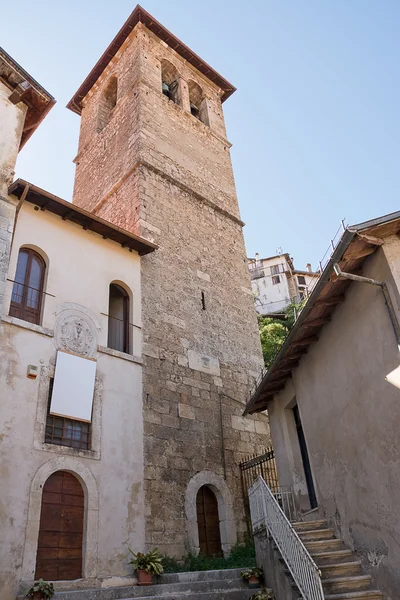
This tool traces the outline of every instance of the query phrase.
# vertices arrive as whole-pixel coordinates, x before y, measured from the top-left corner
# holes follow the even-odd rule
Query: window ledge
[[[99,345],[98,348],[98,352],[106,354],[141,365],[143,364],[143,362],[142,358],[126,353],[119,351],[106,347]]]
[[[6,315],[2,317],[1,321],[11,324],[15,326],[35,332],[50,337],[54,337],[54,331],[50,329],[25,321],[16,317],[8,316],[10,315]]]
[[[69,446],[57,445],[44,442],[42,443],[34,444],[34,448],[37,450],[41,450],[52,453],[61,455],[78,456],[84,458],[88,458],[96,460],[100,460],[101,458],[100,452],[95,450],[86,450],[78,448],[73,448]]]

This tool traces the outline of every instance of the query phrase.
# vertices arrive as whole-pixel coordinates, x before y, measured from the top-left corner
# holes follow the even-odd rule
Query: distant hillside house
[[[262,258],[256,253],[255,258],[248,258],[248,264],[257,313],[261,315],[276,315],[282,313],[287,306],[294,302],[299,303],[303,298],[308,296],[320,273],[312,271],[311,264],[307,264],[307,270],[303,271],[294,269],[293,260],[288,253],[281,254],[266,258]]]

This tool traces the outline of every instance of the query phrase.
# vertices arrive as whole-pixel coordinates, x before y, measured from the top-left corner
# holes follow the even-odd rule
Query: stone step
[[[213,580],[214,581],[229,579],[240,579],[240,573],[245,569],[254,567],[256,565],[252,565],[249,567],[243,567],[236,569],[213,570],[190,572],[166,573],[160,576],[160,583],[166,584],[171,583],[181,583],[195,581]]]
[[[298,534],[303,543],[307,540],[310,540],[333,539],[335,536],[333,529],[323,528],[325,529],[316,529],[298,532]]]
[[[258,590],[250,589],[236,589],[232,590],[222,590],[211,592],[198,593],[188,592],[176,594],[176,593],[165,595],[160,595],[148,596],[145,600],[186,600],[186,598],[190,598],[190,600],[248,600]],[[124,600],[134,600],[134,598],[127,598]],[[55,595],[54,598],[57,600]]]
[[[304,544],[311,554],[337,550],[344,549],[343,541],[336,539],[328,539],[326,540],[314,540],[310,541],[304,540]]]
[[[363,591],[346,593],[342,593],[329,595],[325,595],[325,600],[383,600],[383,594],[378,590],[366,590],[368,591]]]
[[[341,576],[351,576],[358,575],[361,570],[361,561],[353,561],[351,562],[334,563],[323,565],[318,565],[322,573],[322,578],[324,579],[337,577]]]
[[[146,598],[146,600],[153,597],[162,598],[162,597],[169,598],[214,594],[228,594],[231,592],[235,592],[247,593],[248,589],[247,585],[235,572],[233,577],[229,578],[194,580],[188,580],[183,582],[154,584],[150,586],[128,586],[124,587],[68,590],[56,592],[54,596],[54,600],[132,600],[138,598]]]
[[[310,530],[311,529],[323,529],[327,527],[327,521],[325,520],[316,520],[312,521],[308,521],[294,522],[292,524],[294,528],[297,532]]]
[[[371,576],[367,575],[359,575],[355,576],[349,576],[334,578],[326,579],[322,581],[324,591],[328,594],[341,593],[356,592],[354,591],[369,590],[371,583]]]
[[[311,552],[311,555],[318,566],[322,568],[323,566],[341,562],[348,562],[353,555],[351,550],[347,549],[342,549],[344,550],[318,551],[318,550]]]

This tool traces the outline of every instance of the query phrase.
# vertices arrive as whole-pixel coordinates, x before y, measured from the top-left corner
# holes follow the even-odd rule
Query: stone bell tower
[[[213,538],[214,548],[227,551],[246,528],[238,462],[251,452],[259,452],[270,441],[266,416],[242,417],[245,403],[263,362],[246,258],[243,235],[222,108],[222,104],[236,89],[138,5],[67,107],[81,115],[81,127],[73,202],[99,216],[159,244],[157,252],[142,258],[142,311],[144,375],[143,405],[145,428],[146,539],[149,547],[156,546],[169,555],[179,556],[189,547],[210,551],[203,537]],[[216,526],[203,521],[204,485],[219,505]]]

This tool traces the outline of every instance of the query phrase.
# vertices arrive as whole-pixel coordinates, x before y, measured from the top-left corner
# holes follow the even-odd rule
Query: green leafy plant
[[[258,316],[258,320],[261,343],[265,367],[268,369],[272,364],[274,360],[301,311],[305,306],[307,299],[303,299],[300,303],[291,303],[284,311],[285,315],[282,319]]]
[[[40,599],[48,599],[53,597],[55,592],[54,593],[54,588],[53,584],[43,580],[44,579],[36,580],[29,590],[26,591],[25,596],[28,598],[34,598],[35,593],[40,593]]]
[[[250,538],[233,546],[229,555],[224,557],[219,555],[208,556],[190,551],[179,559],[180,560],[166,556],[162,557],[162,563],[164,568],[164,572],[187,572],[213,570],[219,570],[251,567],[256,564],[255,550],[253,540]]]
[[[261,568],[255,567],[249,569],[243,570],[240,574],[240,576],[245,580],[249,580],[251,576],[252,577],[260,578],[263,574],[263,569]]]
[[[273,600],[274,598],[273,592],[272,589],[266,588],[264,588],[264,589],[257,592],[251,596],[250,600]]]
[[[259,317],[259,329],[263,355],[265,365],[267,369],[271,366],[289,331],[286,326],[285,321],[271,318]]]
[[[133,567],[135,571],[143,570],[149,573],[153,574],[158,575],[162,574],[164,570],[162,562],[162,557],[156,547],[154,550],[146,554],[139,552],[136,555],[130,548],[129,550],[132,555],[132,557],[129,562]]]

